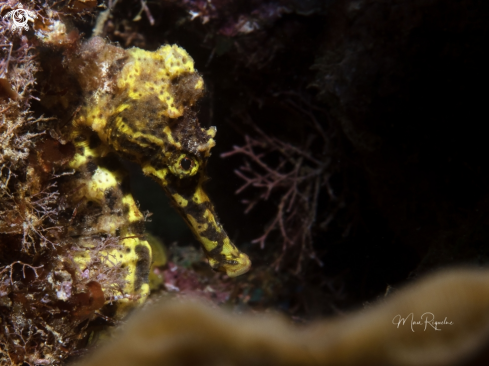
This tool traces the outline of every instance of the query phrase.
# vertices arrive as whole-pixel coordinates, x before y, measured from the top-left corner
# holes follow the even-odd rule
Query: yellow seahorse
[[[114,249],[103,252],[108,266],[120,263],[128,269],[124,298],[118,300],[118,311],[121,315],[127,306],[144,301],[149,292],[148,274],[151,263],[151,249],[143,234],[143,217],[127,187],[127,174],[120,165],[118,157],[137,162],[145,174],[159,182],[202,245],[211,267],[230,276],[238,276],[248,271],[251,263],[247,255],[240,252],[231,241],[216,217],[213,206],[203,188],[207,160],[214,145],[215,127],[201,128],[192,107],[204,92],[203,78],[195,71],[193,60],[185,50],[175,45],[166,45],[153,52],[135,48],[124,50],[95,37],[82,46],[77,53],[66,59],[69,68],[76,75],[84,96],[84,104],[77,112],[70,129],[70,138],[77,150],[69,165],[78,173],[70,180],[71,194],[86,205],[94,205],[101,210],[91,228],[94,232],[121,237],[124,250]],[[92,259],[89,249],[73,258],[82,271]],[[94,245],[83,241],[78,245]]]

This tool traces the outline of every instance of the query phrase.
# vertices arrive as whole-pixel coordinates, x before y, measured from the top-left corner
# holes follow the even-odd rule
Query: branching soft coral
[[[281,94],[284,106],[301,115],[306,120],[308,133],[303,143],[299,146],[283,141],[277,137],[267,134],[254,123],[248,114],[243,117],[244,122],[252,127],[255,136],[245,135],[246,144],[242,146],[234,146],[233,151],[222,154],[221,158],[240,154],[246,156],[245,164],[234,172],[246,182],[235,193],[239,193],[250,187],[258,189],[260,193],[253,200],[242,200],[247,205],[246,214],[260,201],[266,201],[273,197],[278,202],[275,214],[271,219],[262,236],[252,241],[260,244],[261,249],[265,247],[265,242],[270,240],[270,234],[274,231],[280,232],[282,250],[274,265],[278,269],[286,255],[297,257],[295,272],[300,273],[305,259],[314,259],[320,266],[322,264],[313,246],[313,230],[317,215],[320,191],[325,188],[333,213],[341,204],[341,200],[335,194],[330,184],[333,168],[331,155],[333,146],[331,134],[326,133],[313,112],[324,113],[299,94],[289,92]],[[276,163],[272,162],[276,156],[280,157]]]

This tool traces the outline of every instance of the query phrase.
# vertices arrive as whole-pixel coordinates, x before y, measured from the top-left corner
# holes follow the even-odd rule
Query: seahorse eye
[[[199,162],[194,156],[183,153],[174,160],[172,164],[168,166],[171,173],[180,178],[190,177],[194,175],[198,172],[199,168]]]
[[[191,169],[193,165],[193,161],[187,157],[184,157],[180,162],[180,164],[183,170],[187,171]]]

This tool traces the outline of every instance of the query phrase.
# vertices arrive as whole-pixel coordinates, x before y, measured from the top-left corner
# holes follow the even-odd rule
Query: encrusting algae
[[[149,294],[152,251],[144,232],[145,215],[139,209],[130,191],[128,175],[119,159],[124,158],[138,163],[145,174],[156,180],[170,197],[174,205],[200,242],[212,268],[233,277],[248,272],[251,261],[234,246],[218,220],[213,206],[203,188],[206,164],[215,141],[216,127],[201,128],[193,108],[204,92],[204,79],[195,71],[193,59],[185,50],[175,45],[165,45],[153,52],[135,48],[125,50],[96,37],[82,44],[77,33],[70,32],[67,36],[53,43],[44,33],[38,40],[44,44],[40,55],[30,54],[26,62],[33,64],[28,86],[34,86],[35,58],[39,59],[42,72],[36,77],[41,91],[39,101],[42,110],[58,118],[30,118],[29,96],[15,85],[23,79],[14,80],[21,59],[17,57],[8,67],[9,72],[5,82],[12,93],[0,96],[5,120],[0,131],[3,141],[22,141],[14,135],[27,137],[26,147],[17,153],[5,144],[1,157],[0,260],[0,316],[4,333],[0,334],[0,353],[5,360],[0,365],[21,364],[25,362],[58,364],[87,344],[88,335],[98,331],[90,325],[96,317],[111,325],[123,318],[130,309],[143,303]],[[16,45],[11,54],[18,53]]]

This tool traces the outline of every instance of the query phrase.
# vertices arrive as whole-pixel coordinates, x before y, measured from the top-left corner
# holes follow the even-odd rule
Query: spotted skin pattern
[[[192,107],[202,95],[204,90],[203,78],[194,70],[193,60],[185,50],[175,45],[166,45],[153,52],[134,48],[124,51],[111,45],[105,45],[103,49],[106,55],[113,48],[112,56],[102,60],[91,60],[99,69],[97,88],[85,87],[86,101],[74,119],[71,137],[77,151],[69,166],[85,175],[85,189],[78,193],[84,200],[93,201],[103,206],[112,205],[111,210],[96,230],[119,236],[125,249],[119,252],[109,253],[129,269],[125,292],[132,295],[120,301],[129,303],[142,303],[149,293],[148,276],[151,260],[151,248],[144,238],[143,217],[127,187],[127,174],[118,162],[118,156],[138,163],[145,174],[155,179],[170,197],[174,205],[200,242],[212,268],[233,277],[249,271],[251,263],[247,255],[240,252],[231,241],[218,220],[213,206],[203,188],[207,160],[214,145],[215,127],[201,128]],[[74,259],[81,268],[89,260],[85,254]],[[101,39],[91,42],[100,45]]]

